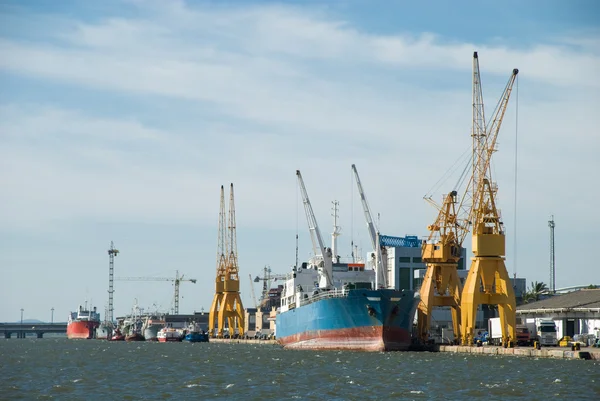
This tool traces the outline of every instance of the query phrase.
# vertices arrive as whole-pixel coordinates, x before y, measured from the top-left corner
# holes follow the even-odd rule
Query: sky
[[[266,265],[275,273],[287,273],[295,262],[297,233],[300,261],[310,258],[312,248],[294,171],[300,169],[322,233],[328,243],[332,229],[331,201],[340,201],[340,255],[349,256],[351,240],[366,254],[370,243],[351,170],[355,163],[382,234],[427,236],[427,226],[435,220],[436,210],[422,198],[428,194],[438,201],[456,182],[439,179],[470,149],[472,54],[478,51],[487,116],[491,114],[514,67],[520,70],[499,136],[493,166],[506,234],[508,272],[531,281],[549,282],[550,246],[548,220],[555,216],[556,287],[600,284],[597,262],[588,261],[600,224],[596,201],[600,196],[600,129],[596,118],[600,104],[600,5],[594,0],[505,2],[313,1],[300,2],[112,0],[102,1],[0,1],[0,295],[0,322],[32,319],[66,321],[68,313],[87,301],[104,313],[108,298],[108,249],[112,240],[120,253],[115,261],[115,277],[175,278],[176,271],[198,282],[181,282],[180,313],[209,310],[214,290],[220,186],[234,184],[242,301],[253,307],[249,276],[259,276]],[[173,281],[115,281],[115,315],[127,314],[135,303],[147,310],[169,310],[173,305]]]

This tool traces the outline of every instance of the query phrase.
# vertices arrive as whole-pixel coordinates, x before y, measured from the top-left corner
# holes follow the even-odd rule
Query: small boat
[[[185,336],[184,340],[190,342],[208,342],[209,338],[208,333],[201,331],[203,332],[190,332]]]
[[[159,342],[182,342],[183,338],[182,332],[174,328],[165,326],[158,332],[157,337]]]
[[[208,342],[209,338],[208,333],[201,329],[197,323],[192,323],[188,328],[185,335],[184,340],[190,342]]]
[[[133,332],[133,333],[128,335],[125,337],[125,341],[131,342],[132,341],[145,341],[145,338],[141,333],[137,332]]]
[[[110,341],[123,341],[125,340],[125,336],[122,333],[119,328],[116,328],[111,338],[110,337]]]
[[[145,337],[142,333],[143,322],[140,315],[141,311],[137,303],[137,299],[136,298],[134,306],[132,310],[132,314],[124,319],[123,326],[123,331],[125,334],[125,341],[145,341]]]
[[[143,334],[147,341],[158,341],[158,332],[161,328],[165,326],[166,322],[165,323],[164,317],[159,317],[158,313],[154,314],[147,315],[143,318],[144,324],[143,322],[142,330]]]

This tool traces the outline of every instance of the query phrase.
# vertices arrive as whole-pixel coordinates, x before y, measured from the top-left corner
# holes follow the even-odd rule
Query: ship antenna
[[[354,246],[353,235],[354,234],[353,227],[354,214],[353,209],[353,182],[354,178],[351,170],[351,175],[350,179],[351,183],[350,182],[351,192],[351,196],[350,200],[351,206],[350,211],[351,209],[351,236],[350,234],[351,240],[351,258],[353,262],[357,262],[356,261],[354,250]]]
[[[295,268],[298,269],[298,260],[299,240],[299,226],[298,228],[299,222],[298,224],[299,216],[299,202],[298,187],[299,186],[295,185],[296,189],[296,234],[295,238],[296,242],[295,257]]]

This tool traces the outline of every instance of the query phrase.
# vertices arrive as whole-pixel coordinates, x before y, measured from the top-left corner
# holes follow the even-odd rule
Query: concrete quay
[[[502,355],[509,355],[530,357],[545,358],[573,359],[600,360],[600,348],[584,347],[579,350],[574,351],[564,348],[543,348],[539,350],[532,348],[519,347],[513,348],[506,348],[494,346],[483,346],[479,347],[473,346],[462,346],[440,345],[433,351],[473,354]]]
[[[524,347],[506,348],[495,346],[480,346],[482,347],[469,346],[435,345],[431,346],[413,347],[409,350],[419,352],[425,351],[434,352],[447,352],[468,354],[491,355],[504,355],[541,358],[572,359],[595,360],[600,361],[600,348],[586,347],[581,348],[581,350],[573,351],[567,348],[543,348],[539,350],[532,348]],[[211,338],[210,343],[245,344],[278,345],[277,340],[241,339],[233,339]]]
[[[249,339],[234,339],[214,338],[210,338],[209,341],[211,343],[217,343],[240,344],[251,344],[270,345],[274,345],[278,344],[276,340],[271,340]]]

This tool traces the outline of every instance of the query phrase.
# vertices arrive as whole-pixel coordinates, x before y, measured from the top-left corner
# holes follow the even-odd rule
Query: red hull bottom
[[[68,324],[67,329],[67,339],[89,339],[93,338],[94,333],[95,329],[99,326],[99,322],[91,321],[75,321]]]
[[[317,331],[300,333],[290,336],[277,339],[284,348],[291,349],[326,350],[351,350],[376,352],[393,351],[404,351],[409,349],[411,342],[411,335],[408,331],[394,327],[369,326],[355,328]]]
[[[161,342],[182,342],[182,339],[180,338],[159,338],[158,341]]]

